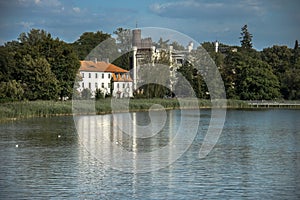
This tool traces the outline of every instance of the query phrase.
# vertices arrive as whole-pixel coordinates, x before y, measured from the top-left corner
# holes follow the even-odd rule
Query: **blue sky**
[[[53,37],[58,37],[67,42],[72,42],[78,39],[83,32],[101,30],[107,33],[111,33],[119,27],[134,29],[137,21],[138,27],[159,27],[173,29],[183,33],[191,37],[200,43],[206,41],[213,41],[218,40],[223,43],[233,45],[240,45],[239,39],[241,27],[245,24],[248,24],[249,30],[253,35],[253,47],[259,50],[274,45],[287,45],[292,48],[296,39],[300,40],[300,1],[296,0],[267,0],[263,1],[253,0],[218,0],[214,1],[204,0],[176,0],[172,1],[164,0],[74,0],[0,0],[0,27],[0,43],[2,44],[8,41],[15,40],[21,32],[27,32],[33,28],[44,29],[52,34]]]

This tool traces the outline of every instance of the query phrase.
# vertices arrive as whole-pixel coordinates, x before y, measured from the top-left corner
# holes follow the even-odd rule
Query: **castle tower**
[[[141,39],[142,41],[141,36],[141,29],[136,29],[132,30],[132,36],[133,34],[132,42],[132,46],[136,46],[138,48],[142,47],[141,46]]]

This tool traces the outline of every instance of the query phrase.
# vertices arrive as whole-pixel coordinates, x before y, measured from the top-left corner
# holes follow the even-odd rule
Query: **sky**
[[[300,1],[296,0],[218,0],[214,1],[208,0],[175,0],[171,1],[167,0],[0,0],[0,44],[17,39],[21,32],[28,32],[32,29],[44,29],[53,36],[70,43],[76,41],[83,32],[95,32],[99,30],[111,34],[119,27],[131,29],[138,27],[156,27],[172,29],[178,31],[187,35],[200,43],[207,41],[210,42],[217,40],[224,44],[235,45],[240,45],[240,35],[242,26],[247,24],[249,32],[253,35],[253,47],[258,50],[276,45],[286,45],[293,48],[296,39],[300,41]]]

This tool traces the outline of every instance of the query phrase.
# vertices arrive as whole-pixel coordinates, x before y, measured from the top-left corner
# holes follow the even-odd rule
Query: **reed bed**
[[[112,99],[109,98],[105,99],[101,99],[96,101],[92,100],[82,100],[78,101],[76,105],[80,105],[79,108],[77,107],[76,113],[85,114],[89,114],[93,113],[98,114],[105,114],[114,112],[141,111],[146,111],[152,108],[160,108],[158,107],[151,107],[157,104],[161,106],[165,109],[184,109],[205,108],[211,108],[213,105],[222,108],[226,107],[229,108],[251,108],[247,102],[239,100],[227,100],[225,105],[223,101],[219,101],[211,102],[210,100],[200,99],[178,99],[174,98],[166,99]],[[72,101],[23,101],[21,102],[8,102],[0,104],[0,121],[7,120],[13,120],[22,118],[39,117],[47,117],[61,115],[73,115],[72,105]]]

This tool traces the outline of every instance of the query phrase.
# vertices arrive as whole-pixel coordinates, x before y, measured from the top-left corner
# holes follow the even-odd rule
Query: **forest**
[[[80,64],[79,60],[84,60],[89,53],[100,43],[109,39],[111,48],[115,53],[119,53],[120,57],[112,62],[121,67],[128,70],[130,61],[130,53],[121,54],[129,50],[127,49],[122,49],[117,45],[122,43],[122,33],[131,31],[128,29],[119,28],[113,33],[117,35],[115,39],[111,34],[100,31],[94,32],[85,32],[77,40],[72,43],[68,43],[57,38],[53,38],[46,30],[33,29],[26,33],[21,33],[17,39],[6,43],[0,47],[0,102],[27,100],[61,100],[67,97],[71,98],[73,94],[73,86]],[[293,49],[283,45],[275,45],[265,48],[261,51],[255,50],[252,46],[252,34],[248,32],[247,24],[241,28],[240,46],[231,46],[220,43],[220,51],[215,53],[214,42],[205,42],[201,43],[202,47],[206,49],[218,68],[224,82],[227,99],[252,100],[276,100],[280,99],[293,100],[300,100],[300,51],[297,39]],[[203,77],[188,63],[184,63],[182,67],[178,70],[191,84],[198,98],[205,99],[210,99]],[[159,87],[153,87],[155,91],[147,89],[148,93],[143,97],[165,97],[169,91],[163,89]],[[183,47],[175,41],[161,40],[154,44],[158,46],[171,45],[176,49],[181,50]]]

